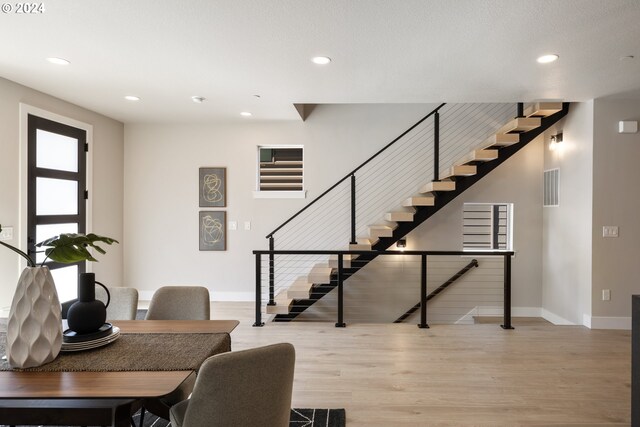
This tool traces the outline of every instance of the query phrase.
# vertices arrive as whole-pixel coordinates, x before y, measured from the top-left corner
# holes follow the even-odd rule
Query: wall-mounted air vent
[[[553,169],[544,171],[544,186],[543,207],[555,207],[559,206],[559,169]]]

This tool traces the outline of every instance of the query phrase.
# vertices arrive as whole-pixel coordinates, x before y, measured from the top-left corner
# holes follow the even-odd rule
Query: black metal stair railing
[[[283,288],[294,280],[287,272],[292,266],[285,259],[278,260],[278,250],[328,250],[356,242],[357,237],[370,225],[380,221],[384,212],[390,211],[401,201],[400,196],[408,197],[418,192],[420,186],[429,182],[432,175],[435,182],[439,180],[442,164],[451,165],[472,148],[476,148],[508,120],[522,115],[523,105],[518,102],[514,112],[513,104],[443,104],[437,107],[285,221],[266,236],[269,242],[269,272],[268,305],[275,305],[276,288]],[[399,222],[391,237],[381,237],[372,247],[373,251],[362,254],[341,272],[344,280],[377,257],[376,251],[384,251],[419,225],[480,179],[486,175],[568,113],[569,104],[564,102],[562,111],[541,119],[542,126],[522,134],[520,143],[498,148],[498,158],[492,161],[476,164],[477,173],[472,176],[455,178],[456,191],[436,193],[435,206],[414,206],[414,220],[410,222]],[[334,288],[338,280],[337,273],[333,273],[330,282],[317,285],[308,299],[296,301],[290,315],[277,315],[274,320],[286,321],[295,317]],[[327,262],[327,255],[316,253],[316,257],[310,257],[306,262],[309,269],[317,262]],[[276,247],[276,234],[280,235]]]
[[[514,254],[514,251],[423,251],[413,250],[401,252],[385,250],[375,251],[316,250],[278,250],[272,251],[254,250],[255,262],[255,322],[253,326],[264,326],[262,319],[262,255],[301,255],[305,256],[322,255],[333,255],[337,256],[336,282],[334,286],[337,290],[337,317],[335,327],[345,327],[344,314],[344,283],[346,279],[344,263],[345,256],[357,255],[362,258],[374,252],[376,256],[420,256],[420,302],[417,306],[420,310],[420,321],[417,326],[421,328],[429,328],[427,321],[427,301],[430,297],[427,293],[427,277],[428,273],[427,262],[428,257],[457,256],[478,256],[503,258],[502,292],[503,296],[503,322],[500,326],[504,329],[513,329],[512,323],[511,306],[511,259]],[[478,265],[475,259],[464,269],[470,269]],[[440,286],[435,292],[441,292],[448,284]],[[465,274],[459,271],[459,275]]]
[[[478,259],[474,259],[441,285],[430,293],[429,294],[426,299],[427,302],[432,299],[454,283],[469,271],[473,268],[479,266]],[[421,304],[422,303],[418,302],[401,316],[392,323],[401,323],[403,322],[420,308]]]

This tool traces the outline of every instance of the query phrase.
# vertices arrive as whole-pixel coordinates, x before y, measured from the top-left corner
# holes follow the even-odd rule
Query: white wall
[[[640,121],[640,100],[608,99],[597,99],[594,104],[593,173],[593,251],[592,322],[595,327],[623,327],[630,328],[631,306],[631,295],[640,293],[640,282],[638,278],[638,257],[640,253],[640,192],[638,188],[640,181],[640,133],[630,134],[618,134],[618,122],[622,120]],[[606,225],[619,226],[619,238],[602,238],[602,228]],[[602,301],[602,289],[611,290],[611,301]]]
[[[122,207],[124,135],[124,127],[122,123],[4,79],[0,78],[0,159],[0,225],[14,227],[14,240],[6,243],[22,247],[26,247],[26,236],[24,242],[18,242],[19,213],[19,159],[20,129],[19,104],[24,103],[72,119],[89,124],[93,126],[94,156],[92,201],[93,205],[93,231],[123,241]],[[17,255],[0,247],[0,310],[5,309],[10,305],[16,283],[19,276],[20,264]],[[110,285],[122,285],[122,244],[108,248],[107,255],[100,257],[100,262],[94,264],[93,269],[103,282]]]
[[[125,131],[125,284],[139,289],[144,300],[159,286],[169,284],[201,284],[208,287],[214,300],[252,300],[254,296],[254,257],[251,250],[268,248],[265,236],[282,222],[435,107],[424,105],[323,105],[316,107],[306,122],[263,122],[246,120],[235,123],[180,125],[147,124],[127,125]],[[289,144],[304,145],[306,199],[253,199],[256,180],[256,146],[267,144]],[[223,166],[227,168],[227,220],[238,221],[238,231],[228,231],[227,252],[198,252],[198,168],[205,166]],[[242,224],[251,220],[251,231],[245,231]]]
[[[592,168],[594,155],[593,148],[593,101],[581,103],[572,103],[568,116],[545,133],[544,156],[544,170],[560,168],[560,207],[543,207],[542,288],[542,306],[544,316],[555,323],[564,324],[583,324],[584,316],[591,316],[592,214]],[[553,151],[549,150],[549,136],[558,132],[563,132],[563,141],[560,148]]]

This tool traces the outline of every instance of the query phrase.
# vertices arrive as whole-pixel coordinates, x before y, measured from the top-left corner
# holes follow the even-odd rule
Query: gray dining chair
[[[199,286],[165,286],[158,289],[153,295],[146,315],[145,320],[210,320],[210,296],[207,288]],[[182,383],[179,388],[164,397],[144,400],[140,419],[140,426],[143,426],[145,410],[165,419],[169,419],[169,411],[171,406],[187,398],[193,389],[196,379],[194,373]]]
[[[209,292],[207,288],[200,286],[165,286],[158,289],[153,295],[146,315],[145,320],[210,320],[210,301]]]
[[[123,287],[108,287],[110,295],[110,302],[107,308],[107,320],[135,320],[137,311],[139,297],[138,292],[135,288]],[[107,295],[102,287],[96,287],[95,293],[96,299],[100,300],[105,303],[107,302]]]
[[[295,362],[295,351],[293,345],[286,342],[252,349],[218,354],[207,359],[200,368],[193,392],[190,398],[173,406],[170,411],[171,427],[244,427],[248,426],[285,427],[289,426]]]

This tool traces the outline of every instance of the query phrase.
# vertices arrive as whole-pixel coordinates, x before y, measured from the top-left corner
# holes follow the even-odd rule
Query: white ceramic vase
[[[27,267],[23,271],[18,283],[13,299],[10,311],[7,328],[7,358],[10,366],[14,368],[26,368],[39,366],[54,360],[60,352],[62,341],[62,331],[61,308],[52,275],[47,267]]]

